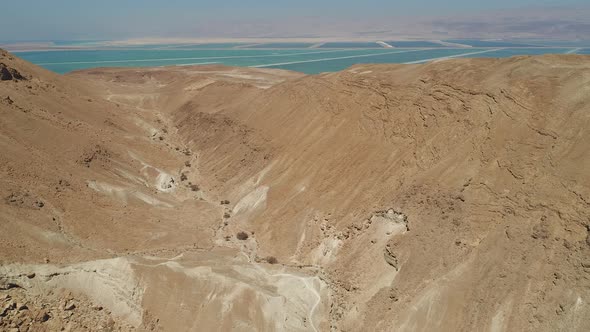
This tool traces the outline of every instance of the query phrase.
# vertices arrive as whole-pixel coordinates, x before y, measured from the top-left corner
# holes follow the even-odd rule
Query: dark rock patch
[[[15,81],[22,80],[26,80],[26,79],[20,72],[13,68],[9,67],[5,64],[4,63],[0,63],[0,81],[9,81],[13,80]]]

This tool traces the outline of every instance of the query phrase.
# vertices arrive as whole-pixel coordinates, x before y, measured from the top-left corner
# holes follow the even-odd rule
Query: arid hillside
[[[2,51],[0,63],[0,330],[29,331],[78,330],[228,331],[590,331],[590,252],[590,57],[577,55],[449,60],[421,65],[359,65],[342,72],[309,76],[281,70],[225,67],[100,68],[58,76]]]

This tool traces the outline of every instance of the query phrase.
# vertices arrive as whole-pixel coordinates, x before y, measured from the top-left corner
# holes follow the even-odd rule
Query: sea
[[[26,51],[12,50],[15,54],[24,59],[54,72],[62,74],[77,70],[102,67],[147,67],[219,64],[231,66],[286,69],[311,74],[339,71],[356,64],[371,63],[421,63],[451,58],[484,57],[502,58],[520,55],[563,54],[590,54],[590,45],[582,43],[551,42],[519,43],[499,41],[469,40],[448,40],[443,44],[425,41],[387,41],[378,43],[366,42],[290,43],[247,44],[231,43],[207,44],[183,44],[120,46],[100,46],[102,43],[61,41],[54,43],[55,47],[47,50]]]

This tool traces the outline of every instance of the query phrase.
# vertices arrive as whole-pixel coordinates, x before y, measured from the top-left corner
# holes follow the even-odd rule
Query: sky
[[[251,37],[311,35],[317,36],[354,35],[364,31],[377,31],[381,29],[396,31],[402,28],[400,21],[406,26],[419,22],[423,26],[416,28],[426,35],[433,32],[446,32],[432,29],[447,29],[456,25],[424,27],[445,20],[451,23],[493,19],[502,20],[498,13],[504,13],[504,20],[518,12],[528,16],[530,20],[550,20],[550,24],[557,24],[555,20],[585,25],[584,16],[579,13],[579,8],[588,8],[587,0],[503,0],[485,1],[463,0],[424,0],[402,1],[380,0],[300,0],[296,1],[278,0],[129,0],[102,0],[98,1],[72,0],[13,0],[2,3],[2,18],[0,22],[0,41],[83,40],[121,40],[131,38],[156,37]],[[556,7],[560,8],[566,17],[549,17]],[[532,10],[537,16],[529,15]]]

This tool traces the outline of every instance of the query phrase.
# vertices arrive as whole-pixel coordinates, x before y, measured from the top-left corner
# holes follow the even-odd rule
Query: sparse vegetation
[[[242,240],[243,241],[248,239],[249,237],[249,236],[246,232],[240,231],[242,232],[238,232],[236,236],[238,240]]]
[[[268,256],[265,260],[270,264],[277,264],[278,262],[277,258],[273,256]]]

